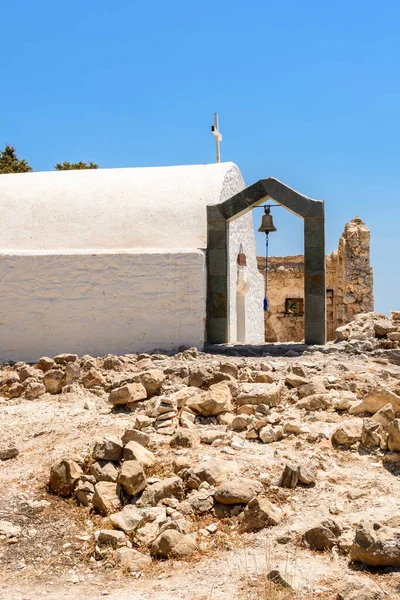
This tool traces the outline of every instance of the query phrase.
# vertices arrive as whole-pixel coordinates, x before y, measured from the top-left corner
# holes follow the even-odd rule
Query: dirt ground
[[[18,539],[0,541],[0,598],[15,600],[63,599],[75,595],[83,600],[148,600],[153,597],[162,600],[231,600],[235,598],[279,598],[278,593],[267,595],[259,589],[266,573],[277,564],[284,563],[294,567],[301,581],[301,591],[292,598],[334,600],[345,575],[361,573],[377,582],[390,600],[400,598],[400,573],[395,568],[371,569],[350,563],[348,556],[337,551],[313,552],[300,543],[301,535],[307,528],[330,517],[351,529],[361,520],[384,522],[399,516],[400,480],[384,468],[379,452],[369,453],[358,449],[344,450],[333,447],[330,438],[337,425],[350,417],[333,411],[316,411],[307,415],[307,425],[311,433],[320,434],[317,442],[311,443],[300,435],[291,435],[269,445],[247,439],[241,434],[235,434],[243,446],[231,455],[223,454],[223,449],[202,444],[199,448],[179,450],[178,454],[190,453],[192,463],[212,457],[232,458],[238,462],[244,476],[259,479],[267,474],[274,483],[287,460],[318,462],[318,476],[315,486],[290,489],[266,488],[266,496],[282,507],[285,516],[279,525],[255,533],[239,535],[234,519],[205,540],[204,547],[187,561],[157,561],[138,576],[103,564],[99,566],[93,558],[94,532],[104,527],[104,519],[70,499],[63,499],[48,493],[49,470],[53,462],[61,457],[89,456],[95,440],[110,434],[121,435],[132,423],[133,415],[128,412],[112,412],[106,399],[83,389],[76,393],[46,394],[35,400],[19,399],[0,402],[0,429],[2,443],[15,443],[19,450],[18,457],[0,462],[0,519],[22,527],[22,533]],[[359,381],[372,379],[395,385],[400,377],[400,368],[373,357],[333,353],[327,355],[319,353],[308,356],[267,358],[279,373],[294,364],[304,364],[310,374],[343,378],[344,374],[352,373]],[[170,448],[168,436],[154,434],[154,448],[158,463],[169,465],[177,451]],[[247,362],[255,369],[265,358],[231,358],[242,366]],[[217,358],[203,354],[197,360],[204,363]],[[198,428],[215,426],[198,424]]]

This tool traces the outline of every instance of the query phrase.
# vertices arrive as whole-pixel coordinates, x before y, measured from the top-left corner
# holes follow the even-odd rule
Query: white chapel
[[[245,188],[239,168],[231,162],[218,164],[148,168],[130,168],[12,174],[0,176],[0,362],[11,360],[35,361],[41,356],[69,352],[97,356],[109,353],[121,354],[158,349],[172,350],[182,346],[194,346],[201,349],[207,341],[207,286],[211,282],[207,275],[207,207],[219,205]],[[260,342],[264,339],[263,308],[263,279],[257,269],[252,211],[226,224],[226,239],[227,277],[227,341]],[[238,263],[238,254],[246,256],[245,265]]]

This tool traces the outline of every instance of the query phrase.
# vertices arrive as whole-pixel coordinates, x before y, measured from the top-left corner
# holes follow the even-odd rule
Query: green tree
[[[67,170],[76,170],[93,169],[97,169],[98,165],[92,162],[87,163],[82,161],[75,163],[71,163],[67,161],[62,162],[64,163],[57,163],[54,168],[58,171]]]
[[[16,150],[13,146],[6,144],[5,149],[0,152],[0,174],[19,173],[23,173],[32,171],[32,168],[25,159],[19,159],[16,154]]]

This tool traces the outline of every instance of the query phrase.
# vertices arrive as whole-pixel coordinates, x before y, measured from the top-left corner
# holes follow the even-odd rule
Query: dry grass
[[[241,600],[311,600],[312,595],[308,591],[307,582],[301,580],[296,568],[296,556],[291,557],[287,556],[285,563],[279,567],[284,581],[269,579],[268,574],[278,566],[273,547],[268,538],[265,539],[264,553],[260,556],[246,546],[244,540],[242,550],[239,555],[230,566],[230,577],[236,580],[237,598]]]

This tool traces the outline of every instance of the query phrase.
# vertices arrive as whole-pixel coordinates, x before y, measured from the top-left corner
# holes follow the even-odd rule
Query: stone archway
[[[212,344],[227,343],[228,337],[228,223],[245,214],[270,198],[304,220],[304,272],[305,316],[305,343],[310,344],[325,344],[326,340],[325,237],[324,202],[311,199],[301,194],[274,178],[262,179],[220,204],[207,207],[207,342]]]

